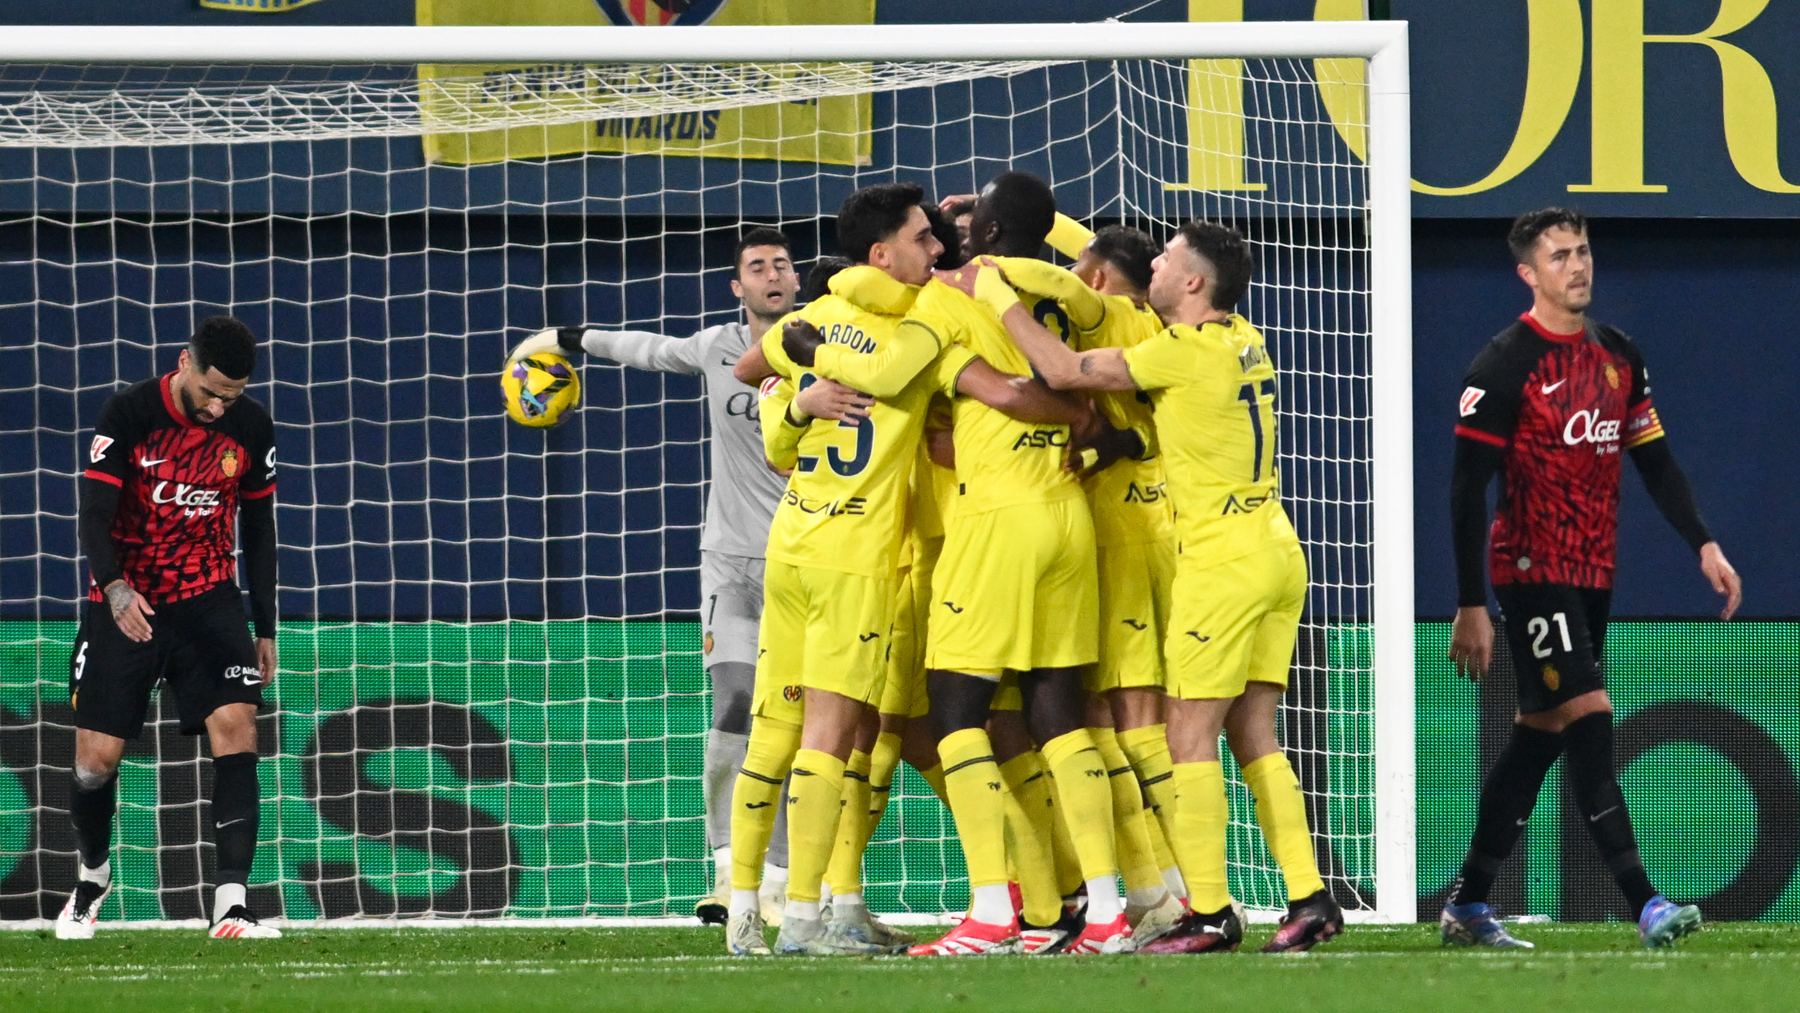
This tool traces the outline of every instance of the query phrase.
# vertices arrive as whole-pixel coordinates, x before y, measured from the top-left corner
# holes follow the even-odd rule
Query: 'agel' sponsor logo
[[[184,508],[187,516],[208,515],[220,506],[220,494],[218,490],[181,483],[174,483],[160,480],[152,490],[152,501],[161,505],[174,505]]]
[[[1565,444],[1575,446],[1585,443],[1597,445],[1597,453],[1617,453],[1621,422],[1616,419],[1602,419],[1598,410],[1588,409],[1577,412],[1569,418],[1562,433]]]

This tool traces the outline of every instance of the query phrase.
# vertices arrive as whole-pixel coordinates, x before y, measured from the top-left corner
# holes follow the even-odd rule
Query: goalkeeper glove
[[[582,341],[586,328],[581,326],[566,326],[541,330],[514,347],[506,359],[510,363],[536,355],[547,353],[559,354],[566,357],[578,355],[584,351]]]

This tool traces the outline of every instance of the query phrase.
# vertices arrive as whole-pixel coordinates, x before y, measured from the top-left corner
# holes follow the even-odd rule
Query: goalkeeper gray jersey
[[[703,376],[710,433],[710,489],[706,500],[702,550],[762,559],[776,506],[787,480],[765,467],[756,389],[740,384],[732,375],[732,367],[751,343],[747,325],[735,322],[702,329],[691,337],[681,338],[648,332],[586,330],[582,344],[587,353],[640,369]]]

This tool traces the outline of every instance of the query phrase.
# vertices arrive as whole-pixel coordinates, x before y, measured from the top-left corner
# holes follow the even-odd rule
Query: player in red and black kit
[[[1508,235],[1519,276],[1534,292],[1533,308],[1487,344],[1470,368],[1460,400],[1452,488],[1452,513],[1459,600],[1450,653],[1460,672],[1479,680],[1491,661],[1494,635],[1483,584],[1483,555],[1486,551],[1518,682],[1518,713],[1511,737],[1484,782],[1475,829],[1458,885],[1440,920],[1445,943],[1529,948],[1500,925],[1486,899],[1496,875],[1523,831],[1548,769],[1560,755],[1591,835],[1637,918],[1644,945],[1662,947],[1699,926],[1700,911],[1663,898],[1648,881],[1615,770],[1612,707],[1605,688],[1604,643],[1613,577],[1622,453],[1630,455],[1658,509],[1698,554],[1701,571],[1726,602],[1721,619],[1730,619],[1742,598],[1739,578],[1705,527],[1651,401],[1649,381],[1639,349],[1619,330],[1587,319],[1594,268],[1584,217],[1575,211],[1552,207],[1520,216]],[[1489,535],[1486,490],[1496,472],[1503,488]]]
[[[183,734],[206,734],[215,768],[211,805],[217,868],[211,934],[212,938],[273,938],[281,933],[259,923],[246,904],[246,886],[258,835],[259,794],[255,719],[264,687],[276,677],[276,538],[274,521],[275,457],[272,420],[262,405],[242,395],[256,359],[256,339],[244,324],[228,316],[204,320],[171,373],[132,385],[106,401],[90,442],[82,475],[79,532],[93,578],[71,659],[70,690],[77,732],[71,817],[79,851],[78,883],[55,924],[58,939],[91,939],[101,901],[109,889],[111,828],[116,805],[116,771],[126,745],[142,731],[152,691],[160,679],[174,696]],[[255,636],[252,642],[235,573],[236,522],[240,514]]]

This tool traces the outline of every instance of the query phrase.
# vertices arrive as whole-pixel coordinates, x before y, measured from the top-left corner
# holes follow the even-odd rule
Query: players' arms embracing
[[[974,399],[1017,420],[1035,424],[1066,424],[1074,427],[1077,442],[1085,437],[1091,442],[1109,429],[1088,404],[1057,393],[1030,377],[1007,374],[978,358],[969,361],[956,379],[957,394]],[[824,342],[821,334],[811,323],[796,318],[783,326],[783,349],[801,365],[811,365]],[[870,396],[823,378],[794,400],[796,405],[815,389],[829,382],[833,385],[816,403],[829,405],[848,404]],[[912,332],[914,353],[921,348],[920,328],[903,328],[902,332]],[[905,355],[884,360],[882,369],[895,369],[894,362],[905,361]],[[813,410],[810,416],[829,419],[844,417]],[[861,357],[875,363],[880,352]],[[904,374],[903,386],[917,373]],[[923,348],[935,348],[934,344],[923,344]]]
[[[1001,269],[989,257],[956,273],[940,275],[944,281],[967,292],[993,309],[1041,378],[1053,390],[1136,390],[1126,366],[1122,349],[1108,347],[1076,353],[1034,319]],[[1150,443],[1142,432],[1117,429],[1095,415],[1072,434],[1067,467],[1085,477],[1122,458],[1143,458]]]

